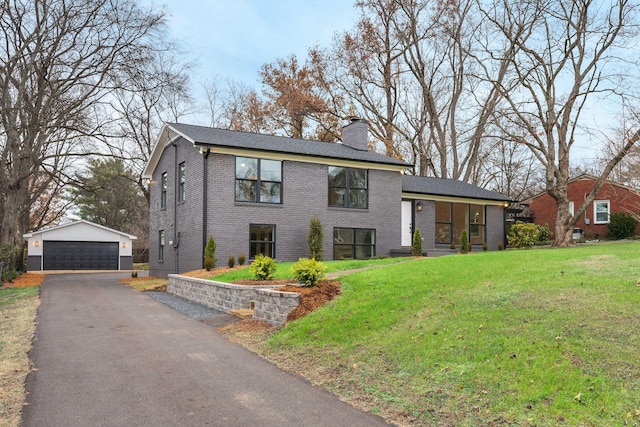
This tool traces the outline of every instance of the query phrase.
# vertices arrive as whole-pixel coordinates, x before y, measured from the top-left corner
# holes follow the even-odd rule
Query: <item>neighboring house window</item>
[[[574,216],[574,203],[573,201],[569,201],[569,207],[568,205],[569,212],[571,216]]]
[[[594,203],[594,212],[595,224],[603,224],[609,222],[610,212],[610,204],[609,200],[595,200]]]
[[[163,172],[161,176],[161,196],[160,205],[162,209],[165,209],[167,205],[167,172]]]
[[[375,240],[376,229],[346,228],[334,228],[333,235],[333,247],[334,259],[369,259],[375,256],[376,250]]]
[[[185,163],[183,162],[179,164],[178,175],[178,202],[184,202],[185,200]]]
[[[328,166],[328,206],[335,207],[365,209],[368,207],[368,171],[364,169],[349,168]]]
[[[272,203],[281,203],[282,199],[281,195],[282,191],[282,161],[240,157],[236,157],[235,192],[235,200],[241,202]]]
[[[164,256],[165,238],[165,231],[160,229],[159,234],[159,247],[158,258],[160,261],[164,260]]]
[[[256,255],[261,254],[275,259],[275,225],[255,224],[250,224],[250,258],[255,258]]]

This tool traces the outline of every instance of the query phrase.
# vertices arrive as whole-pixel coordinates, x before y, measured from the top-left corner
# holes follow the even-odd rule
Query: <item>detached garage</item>
[[[55,270],[129,270],[133,269],[132,242],[137,237],[84,220],[79,220],[71,223],[26,234],[24,236],[28,244],[27,271]]]

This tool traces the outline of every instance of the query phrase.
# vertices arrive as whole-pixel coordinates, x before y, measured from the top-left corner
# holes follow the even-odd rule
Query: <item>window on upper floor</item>
[[[328,166],[328,206],[333,207],[364,209],[368,208],[368,170],[362,169]]]
[[[282,202],[282,161],[242,157],[236,157],[235,188],[235,200],[239,202],[249,202],[278,204]]]
[[[594,224],[602,224],[609,223],[610,213],[610,200],[595,200],[594,203]]]
[[[178,171],[178,202],[184,202],[185,200],[185,178],[186,170],[185,163],[183,162],[179,164]]]
[[[167,182],[168,184],[167,176],[167,172],[163,172],[161,176],[161,190],[160,205],[161,209],[165,209],[167,205]]]
[[[571,216],[574,216],[575,205],[573,201],[569,201],[569,207],[568,205],[569,212]]]

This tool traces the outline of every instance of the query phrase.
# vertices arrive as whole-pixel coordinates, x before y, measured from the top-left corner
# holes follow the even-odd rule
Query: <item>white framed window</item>
[[[571,216],[574,216],[574,203],[573,201],[569,201],[569,207],[568,205],[569,212]]]
[[[594,224],[604,224],[609,223],[610,213],[610,200],[595,200],[594,203]]]

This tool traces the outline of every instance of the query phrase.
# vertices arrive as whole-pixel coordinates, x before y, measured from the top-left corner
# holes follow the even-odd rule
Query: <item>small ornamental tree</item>
[[[270,257],[266,256],[262,254],[258,254],[250,266],[250,270],[254,275],[255,278],[259,280],[269,280],[273,279],[275,272],[277,268],[276,262]]]
[[[470,246],[468,238],[468,235],[466,230],[462,230],[461,232],[460,239],[460,251],[462,254],[466,254],[470,252]]]
[[[216,263],[215,250],[216,252],[216,244],[214,239],[212,235],[210,235],[206,244],[204,252],[204,266],[207,271],[209,271],[215,267]]]
[[[617,212],[619,213],[611,213],[610,217],[610,221],[607,225],[607,237],[612,240],[618,240],[633,237],[638,221],[633,216],[623,213]]]
[[[420,231],[417,227],[413,234],[412,245],[411,250],[412,256],[422,256],[422,240]]]
[[[311,218],[310,222],[308,240],[309,258],[319,261],[323,261],[323,227],[321,222],[319,218],[315,215]]]

